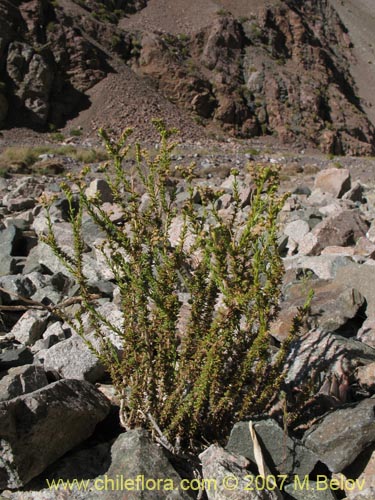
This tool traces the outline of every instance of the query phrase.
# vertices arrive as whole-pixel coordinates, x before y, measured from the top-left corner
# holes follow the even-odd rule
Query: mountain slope
[[[340,0],[330,0],[348,30],[348,33],[353,44],[353,48],[352,52],[354,57],[351,60],[351,71],[364,109],[371,121],[375,126],[375,95],[374,91],[375,77],[375,5],[373,0],[347,0],[344,2]]]
[[[125,125],[134,125],[140,134],[150,131],[147,124],[154,115],[163,116],[192,138],[199,137],[208,130],[220,128],[226,133],[244,138],[273,134],[279,141],[301,146],[314,145],[329,153],[370,154],[374,153],[375,131],[362,108],[350,70],[353,58],[350,36],[328,0],[296,0],[278,1],[213,0],[185,2],[178,0],[125,0],[114,3],[110,0],[54,0],[0,1],[0,105],[0,120],[7,126],[30,126],[42,130],[50,126],[83,126],[85,133],[91,134],[97,126],[104,125],[119,130]]]

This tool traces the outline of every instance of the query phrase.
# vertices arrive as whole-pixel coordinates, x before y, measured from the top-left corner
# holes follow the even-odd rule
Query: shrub
[[[126,429],[141,426],[160,430],[165,439],[189,447],[197,440],[223,438],[235,420],[265,411],[277,397],[284,378],[284,362],[298,327],[297,318],[288,338],[275,354],[269,333],[270,323],[277,314],[283,267],[278,251],[277,230],[277,217],[285,199],[277,194],[278,173],[274,166],[258,167],[252,172],[254,188],[250,210],[245,217],[241,208],[237,175],[234,170],[233,211],[226,217],[219,212],[217,200],[221,193],[194,186],[194,167],[182,170],[188,187],[189,197],[181,211],[176,204],[176,190],[169,181],[172,171],[171,154],[175,145],[170,139],[173,131],[167,130],[161,121],[154,121],[162,137],[155,156],[135,144],[136,164],[131,173],[123,162],[131,147],[126,144],[131,129],[126,130],[117,143],[110,139],[104,130],[99,131],[111,160],[103,170],[115,201],[122,210],[123,224],[117,226],[103,209],[100,197],[89,198],[86,194],[86,169],[79,178],[73,179],[79,204],[69,183],[62,186],[69,204],[74,246],[70,255],[60,247],[55,237],[46,202],[49,233],[44,239],[77,282],[82,302],[74,318],[66,318],[106,366],[121,400],[121,421]],[[91,294],[83,264],[84,241],[82,233],[82,218],[85,211],[106,236],[100,249],[118,287],[122,314],[121,329],[110,323],[101,313]],[[184,308],[188,318],[181,332],[179,322],[183,304],[181,291],[190,298]],[[177,219],[180,223],[179,238],[172,244],[170,236],[172,224]],[[121,340],[123,355],[119,355],[112,343],[108,332]],[[91,342],[86,335],[86,324],[95,330],[96,340]],[[195,204],[198,188],[202,205],[199,209]]]
[[[53,141],[57,142],[61,142],[65,140],[65,137],[63,133],[61,132],[56,131],[51,133],[50,134],[50,139]]]
[[[83,133],[81,129],[77,128],[72,128],[74,129],[70,129],[69,134],[74,137],[80,137],[82,134]]]

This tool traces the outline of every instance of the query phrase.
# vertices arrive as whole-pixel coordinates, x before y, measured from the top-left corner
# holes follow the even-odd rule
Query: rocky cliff
[[[27,2],[0,0],[0,120],[5,125],[28,126],[44,128],[64,125],[66,121],[91,105],[87,92],[110,73],[121,73],[129,79],[140,77],[150,90],[150,94],[166,98],[178,108],[186,110],[195,122],[203,126],[220,126],[225,132],[245,138],[273,134],[284,142],[301,145],[312,144],[321,148],[324,152],[336,154],[370,154],[374,152],[375,131],[362,109],[349,68],[353,57],[351,43],[345,27],[328,0],[310,1],[288,0],[255,10],[244,10],[248,15],[234,17],[229,11],[218,9],[205,27],[178,34],[147,29],[126,29],[122,21],[146,6],[147,0],[128,1],[92,0],[88,2],[65,0],[31,0]],[[132,71],[121,72],[125,66]]]

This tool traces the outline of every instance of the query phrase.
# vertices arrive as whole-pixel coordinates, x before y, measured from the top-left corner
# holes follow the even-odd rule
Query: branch
[[[46,305],[41,302],[30,299],[0,287],[0,291],[9,295],[15,297],[21,301],[26,303],[28,305],[0,305],[0,311],[25,311],[29,309],[40,310],[47,310],[48,312],[55,313],[59,310],[67,307],[74,304],[81,303],[85,298],[81,296],[72,297],[67,299],[56,305]],[[88,298],[91,300],[95,300],[100,298],[100,295],[96,294],[89,294]]]

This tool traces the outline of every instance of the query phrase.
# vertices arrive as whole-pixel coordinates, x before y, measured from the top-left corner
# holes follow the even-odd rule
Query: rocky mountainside
[[[80,126],[89,135],[102,125],[119,130],[128,124],[147,134],[149,117],[157,115],[166,118],[189,136],[195,138],[216,130],[243,138],[271,135],[286,143],[318,146],[326,153],[359,155],[374,153],[375,130],[362,108],[350,70],[353,58],[352,43],[344,25],[328,0],[311,1],[289,0],[281,2],[208,1],[176,2],[149,0],[126,1],[94,0],[87,2],[67,0],[31,0],[27,2],[0,0],[0,119],[4,127],[27,126],[42,130],[66,126]]]

